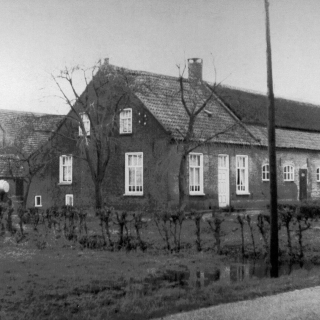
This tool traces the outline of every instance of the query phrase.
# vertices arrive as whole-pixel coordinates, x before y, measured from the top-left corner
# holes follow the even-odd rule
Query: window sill
[[[121,135],[132,135],[132,132],[124,132],[122,133],[118,133]]]
[[[239,196],[244,195],[249,195],[252,193],[248,192],[243,192],[239,193],[241,192],[236,192],[236,195],[241,195]]]
[[[140,194],[130,193],[126,193],[122,195],[125,196],[144,196],[144,194]]]
[[[189,193],[190,196],[204,196],[207,194],[203,193]]]
[[[73,183],[71,182],[59,182],[58,185],[70,185]]]
[[[43,205],[39,205],[35,206],[35,208],[41,208],[42,206]]]

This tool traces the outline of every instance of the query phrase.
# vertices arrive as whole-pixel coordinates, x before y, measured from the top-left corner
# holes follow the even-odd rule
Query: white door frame
[[[230,175],[229,155],[225,154],[218,154],[218,196],[219,207],[225,207],[230,205],[230,184],[229,173]],[[219,186],[221,182],[219,179],[221,179],[223,172],[224,174],[225,187],[223,188],[225,192],[225,201],[221,202],[221,200]],[[221,158],[225,158],[226,159],[225,163],[224,161],[220,161]],[[223,166],[220,165],[223,164]]]

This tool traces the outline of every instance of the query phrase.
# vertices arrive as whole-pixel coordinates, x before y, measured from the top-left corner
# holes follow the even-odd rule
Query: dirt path
[[[299,320],[316,320],[320,319],[320,286],[301,290],[296,290],[291,292],[283,293],[272,296],[259,298],[258,299],[226,304],[198,310],[190,312],[177,314],[162,318],[164,320],[177,320],[181,319],[186,320],[207,320],[211,319],[228,320]]]

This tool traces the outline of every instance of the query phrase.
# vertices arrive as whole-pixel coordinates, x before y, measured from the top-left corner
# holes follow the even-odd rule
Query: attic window
[[[125,108],[120,114],[120,134],[125,134],[132,133],[132,109],[130,108]]]
[[[212,117],[213,112],[212,112],[208,110],[204,109],[204,112],[209,116],[207,117]]]

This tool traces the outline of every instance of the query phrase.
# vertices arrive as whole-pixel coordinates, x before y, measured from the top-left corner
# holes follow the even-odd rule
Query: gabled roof
[[[219,96],[232,111],[245,123],[254,124],[267,125],[267,111],[268,101],[267,96],[262,94],[222,85],[222,86],[217,87],[217,93]],[[282,98],[275,98],[275,121],[277,127],[313,131],[320,131],[320,106],[315,105]]]
[[[181,90],[178,78],[146,72],[126,70],[131,75],[135,77],[135,81],[142,86],[136,90],[136,95],[144,105],[165,129],[169,133],[176,139],[182,139],[186,131],[189,119],[181,101]],[[205,108],[206,112],[201,112],[196,119],[194,130],[195,135],[194,140],[206,140],[212,136],[211,142],[252,145],[250,144],[258,144],[251,134],[235,116],[220,101],[215,94]],[[187,79],[183,83],[185,95],[185,99],[189,108],[199,108],[205,100],[209,97],[211,92],[203,85],[198,85],[194,91],[191,84]]]
[[[220,85],[215,88],[215,93],[203,112],[199,114],[196,120],[194,129],[195,135],[193,140],[204,141],[211,137],[208,142],[224,143],[246,145],[256,145],[267,146],[267,111],[268,99],[265,95],[226,86]],[[181,100],[181,89],[178,77],[167,76],[148,72],[131,70],[107,64],[116,71],[123,72],[133,78],[136,85],[135,94],[143,104],[150,112],[164,129],[168,133],[175,139],[182,139],[186,132],[189,119]],[[320,150],[320,106],[295,101],[276,97],[276,132],[277,146],[283,148],[289,148],[315,150]],[[183,85],[185,93],[184,97],[189,108],[199,108],[211,93],[207,86],[209,84],[205,82],[194,90],[193,83],[184,78]]]
[[[50,135],[48,132],[56,129],[58,123],[65,117],[60,115],[54,115],[35,113],[0,109],[0,127],[4,130],[5,136],[6,148],[18,143],[20,144],[24,153],[32,153],[41,145],[47,141]],[[0,153],[6,151],[0,149]]]

